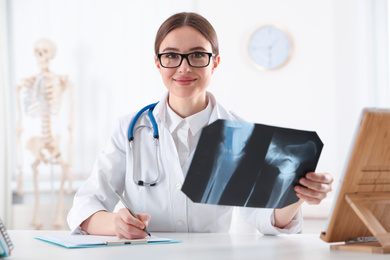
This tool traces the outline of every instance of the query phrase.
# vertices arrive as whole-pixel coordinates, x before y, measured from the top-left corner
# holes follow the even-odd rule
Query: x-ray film
[[[210,204],[268,208],[281,208],[296,202],[299,200],[294,191],[294,186],[299,185],[298,180],[308,172],[314,171],[317,165],[323,145],[316,132],[298,130],[244,122],[224,120],[218,120],[203,129],[192,161],[183,186],[182,191],[194,202]]]

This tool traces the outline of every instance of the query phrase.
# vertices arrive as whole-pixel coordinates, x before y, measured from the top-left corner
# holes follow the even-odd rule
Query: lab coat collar
[[[166,113],[167,113],[166,109],[166,105],[165,104],[167,101],[168,96],[168,92],[166,92],[160,100],[156,106],[153,111],[153,114],[157,121],[160,122],[165,122]]]
[[[219,119],[234,120],[240,119],[238,117],[227,110],[217,102],[216,98],[214,96],[211,92],[206,92],[206,94],[209,100],[209,104],[211,101],[212,109],[213,107],[208,124],[210,124],[214,122]],[[161,123],[163,121],[166,127],[165,121],[166,113],[167,113],[165,104],[167,101],[168,96],[168,92],[166,92],[157,105],[153,111],[154,117]]]
[[[215,97],[214,96],[214,95],[209,92],[207,92],[207,94],[209,98],[209,103],[210,101],[213,107],[213,110],[209,120],[208,124],[210,124],[214,122],[219,119],[232,120],[243,120],[231,112],[225,109],[221,104],[217,102]]]

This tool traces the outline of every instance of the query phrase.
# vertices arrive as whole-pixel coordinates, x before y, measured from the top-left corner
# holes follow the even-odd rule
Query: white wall
[[[326,0],[273,0],[223,0],[162,1],[156,0],[143,1],[109,0],[84,1],[70,0],[9,0],[11,61],[10,88],[38,71],[32,50],[35,41],[43,37],[51,38],[57,45],[58,53],[52,64],[52,72],[68,75],[75,86],[75,125],[74,174],[87,176],[98,153],[104,146],[116,118],[122,114],[139,110],[144,105],[158,100],[165,90],[154,64],[153,46],[155,34],[162,21],[175,12],[184,11],[196,11],[208,18],[218,33],[220,44],[221,62],[209,90],[215,94],[220,102],[248,120],[254,122],[317,131],[325,145],[317,170],[331,172],[337,179],[343,169],[361,109],[365,106],[390,106],[387,76],[387,61],[378,60],[374,48],[381,41],[375,40],[386,28],[377,25],[385,23],[386,13],[380,6],[386,6],[386,1],[354,0],[334,1]],[[280,70],[262,73],[250,64],[246,52],[246,46],[250,35],[257,27],[271,23],[282,25],[291,33],[295,52],[288,64]],[[26,166],[26,178],[32,174]],[[379,30],[373,37],[373,27]],[[379,62],[382,70],[377,74]],[[387,45],[381,47],[387,52]],[[13,93],[10,98],[15,102]]]
[[[12,163],[10,163],[10,148],[12,144],[7,137],[9,136],[10,113],[9,108],[10,108],[8,82],[8,57],[7,35],[6,3],[5,0],[0,0],[0,57],[2,57],[0,60],[0,144],[1,142],[0,149],[0,217],[7,227],[10,223],[11,189],[10,190],[11,175],[5,173],[10,173],[12,168]]]

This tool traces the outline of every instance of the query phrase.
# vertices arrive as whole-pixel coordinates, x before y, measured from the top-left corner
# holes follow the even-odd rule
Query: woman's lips
[[[181,85],[185,86],[190,85],[197,80],[195,79],[197,78],[187,77],[178,77],[180,78],[175,78],[174,81],[180,85]]]

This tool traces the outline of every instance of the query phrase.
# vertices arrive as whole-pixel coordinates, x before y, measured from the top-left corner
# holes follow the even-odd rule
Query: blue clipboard
[[[148,237],[144,239],[135,239],[131,240],[125,239],[120,239],[115,236],[106,236],[84,235],[67,235],[55,235],[37,236],[33,238],[70,249],[73,248],[88,248],[95,247],[114,246],[125,245],[156,244],[177,243],[182,241],[180,240],[163,237],[156,236]]]

